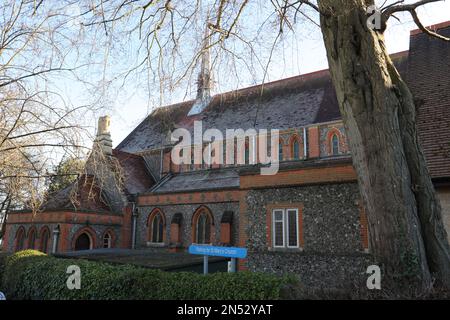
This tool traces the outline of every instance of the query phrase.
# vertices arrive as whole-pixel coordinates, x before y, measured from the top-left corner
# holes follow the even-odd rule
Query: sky
[[[272,64],[268,69],[268,73],[265,82],[272,81],[328,68],[325,50],[319,28],[311,24],[303,29],[290,39],[279,46],[275,56],[278,61]],[[117,95],[117,99],[113,103],[112,108],[107,111],[112,118],[111,131],[114,147],[118,145],[156,106],[150,102],[146,90],[140,90],[135,87],[131,86],[123,88],[123,92]],[[393,19],[389,20],[389,27],[386,33],[386,42],[389,53],[404,51],[409,49],[409,37],[410,31],[417,28],[408,14],[402,14],[398,16],[402,22]],[[419,9],[418,13],[423,23],[428,26],[450,20],[450,0],[430,4]],[[238,87],[222,88],[215,90],[215,94],[232,89],[236,89],[260,83],[263,79],[249,79],[239,82]],[[175,94],[167,100],[172,103],[179,102],[190,98],[179,94]]]

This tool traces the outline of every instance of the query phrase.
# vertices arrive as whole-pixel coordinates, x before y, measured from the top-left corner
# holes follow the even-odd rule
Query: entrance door
[[[91,241],[89,236],[85,233],[82,233],[77,239],[75,245],[75,251],[84,250],[90,250],[91,248]]]

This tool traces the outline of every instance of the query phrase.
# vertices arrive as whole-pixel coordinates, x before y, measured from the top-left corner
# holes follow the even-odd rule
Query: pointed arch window
[[[35,249],[36,239],[36,230],[33,226],[33,228],[31,228],[28,234],[28,249]]]
[[[164,241],[164,222],[165,220],[163,214],[159,211],[155,211],[154,213],[150,215],[149,228],[150,226],[150,242],[155,243],[163,243]]]
[[[295,137],[292,142],[292,158],[295,160],[299,160],[300,158],[300,145],[299,141],[297,137]]]
[[[250,153],[249,144],[247,141],[245,144],[245,163],[246,165],[250,164]]]
[[[48,228],[46,227],[43,228],[40,235],[40,251],[44,253],[48,253],[48,245],[50,238],[50,233]]]
[[[15,251],[20,251],[24,249],[25,243],[25,232],[24,228],[20,227],[16,234],[16,242]]]
[[[279,144],[278,151],[279,157],[279,161],[283,161],[283,145],[280,139]]]
[[[331,140],[331,150],[332,155],[338,155],[339,153],[339,139],[337,135],[335,134],[333,134]]]
[[[211,213],[206,208],[202,208],[194,214],[193,223],[193,242],[199,244],[210,244],[212,241],[212,233],[213,219]]]
[[[103,248],[108,248],[108,249],[112,247],[112,237],[110,233],[108,232],[106,232],[103,237]]]

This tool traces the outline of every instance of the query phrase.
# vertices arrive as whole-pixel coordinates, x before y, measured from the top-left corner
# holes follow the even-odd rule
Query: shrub
[[[4,273],[6,261],[7,256],[8,258],[8,253],[2,252],[0,252],[0,290],[1,292],[1,288],[2,278]]]
[[[259,273],[239,272],[234,274],[222,273],[216,273],[205,276],[193,273],[171,273],[129,265],[116,265],[77,259],[62,259],[48,256],[39,252],[31,250],[26,250],[8,257],[6,262],[3,283],[3,289],[7,295],[8,299],[55,299],[59,300],[72,299],[118,300],[131,299],[184,299],[188,300],[207,299],[223,300],[228,299],[279,299],[281,290],[286,284],[295,282],[294,279],[280,277],[273,275]],[[69,276],[66,272],[69,265],[78,265],[81,270],[81,290],[68,290],[66,283]]]

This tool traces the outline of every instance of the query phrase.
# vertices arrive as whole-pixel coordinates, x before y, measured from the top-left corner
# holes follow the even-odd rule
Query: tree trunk
[[[441,209],[435,193],[417,137],[414,102],[410,92],[395,68],[385,48],[383,34],[368,29],[366,7],[374,1],[362,0],[319,0],[319,7],[324,14],[321,17],[321,27],[327,52],[331,75],[336,91],[342,116],[346,130],[361,193],[367,212],[369,227],[371,252],[383,264],[385,279],[395,280],[394,285],[405,284],[426,291],[432,287],[431,271],[441,283],[449,286],[450,276],[449,247],[441,215]]]

